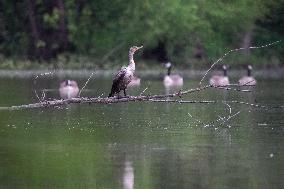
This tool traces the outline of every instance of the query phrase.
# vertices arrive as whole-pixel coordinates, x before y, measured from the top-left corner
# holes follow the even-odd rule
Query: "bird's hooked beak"
[[[139,47],[138,46],[136,50],[138,50],[144,47],[143,46],[143,45]]]
[[[143,48],[143,46],[137,47],[138,46],[133,46],[132,48],[131,46],[129,53],[133,53],[142,48]]]

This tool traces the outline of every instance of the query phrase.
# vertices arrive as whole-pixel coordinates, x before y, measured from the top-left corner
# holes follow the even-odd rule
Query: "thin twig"
[[[37,79],[41,76],[41,77],[49,75],[53,75],[55,72],[54,70],[53,72],[49,72],[43,73],[36,75],[36,78],[35,76],[33,83],[35,87],[37,83]],[[38,90],[34,89],[35,94],[37,98],[40,102],[43,100],[44,100],[45,96],[45,92],[44,94],[44,98],[42,100],[38,95],[37,91]]]
[[[148,88],[147,86],[140,94],[140,96],[143,95]]]
[[[278,43],[282,40],[279,40],[265,45],[259,46],[253,46],[246,48],[239,48],[230,50],[221,57],[210,66],[210,67],[205,73],[199,83],[200,86],[202,83],[202,82],[209,72],[217,63],[221,61],[228,55],[233,52],[242,51],[240,50],[255,49],[265,48],[267,47]]]
[[[217,116],[220,118],[215,121],[218,122],[222,120],[223,122],[225,119],[225,117],[221,117],[220,115]]]
[[[229,109],[229,115],[231,115],[232,110],[230,105],[228,103],[224,102],[222,103],[225,104]]]
[[[34,84],[36,84],[37,80],[40,76],[42,77],[43,76],[52,75],[56,72],[54,71],[50,72],[43,73],[36,75],[36,77],[34,79]]]
[[[42,101],[45,100],[46,95],[44,91],[45,90],[42,90],[42,94],[41,99]]]
[[[202,104],[225,103],[236,103],[250,106],[260,108],[269,108],[267,109],[277,108],[284,109],[284,106],[275,106],[273,107],[265,105],[248,103],[249,102],[244,102],[235,100],[231,101],[223,101],[201,100],[197,101],[168,99],[166,98],[182,97],[182,96],[208,89],[212,87],[211,85],[208,85],[200,87],[194,89],[190,89],[185,91],[179,91],[175,93],[163,95],[154,95],[132,96],[120,98],[114,97],[109,97],[100,98],[102,97],[90,98],[83,98],[85,97],[76,98],[61,100],[52,100],[31,104],[15,106],[7,107],[0,107],[0,109],[5,110],[18,110],[32,108],[41,108],[48,107],[61,106],[66,104],[77,103],[94,103],[107,104],[122,103],[131,102],[144,101],[157,102],[178,103],[182,104],[189,103],[196,103]]]
[[[253,85],[247,85],[250,83],[254,81],[254,79],[253,79],[249,81],[244,84],[240,85],[239,83],[239,86],[255,86]]]
[[[103,93],[99,96],[97,97],[100,98],[105,94]]]
[[[231,90],[241,92],[252,92],[252,90],[245,89],[241,89],[233,88],[225,86],[211,86],[218,89],[229,90]]]
[[[91,74],[88,79],[85,83],[84,85],[79,92],[78,97],[80,97],[81,93],[84,89],[90,80],[94,73],[95,72],[91,73]]]
[[[35,95],[37,98],[40,103],[41,101],[40,96],[39,98],[36,88],[34,91]]]
[[[241,111],[239,111],[237,112],[231,116],[231,115],[222,123],[223,125],[226,121],[227,122],[232,118],[238,115]]]
[[[162,102],[173,103],[188,104],[213,104],[218,102],[219,101],[205,100],[178,100],[162,99],[150,99],[147,101],[154,102]]]

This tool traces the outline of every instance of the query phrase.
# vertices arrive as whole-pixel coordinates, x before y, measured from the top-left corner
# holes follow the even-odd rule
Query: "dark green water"
[[[237,104],[230,104],[233,114],[240,111],[238,115],[224,123],[213,122],[221,117],[228,116],[229,108],[226,104],[168,104],[143,102],[137,103],[106,105],[70,105],[62,108],[39,109],[19,111],[0,111],[0,188],[16,189],[21,188],[31,189],[44,188],[94,188],[155,189],[159,188],[163,189],[170,188],[180,189],[197,188],[273,188],[284,188],[284,110],[265,110]],[[200,100],[230,100],[235,99],[252,103],[257,102],[265,104],[284,104],[284,85],[282,80],[259,81],[254,93],[241,93],[211,89],[190,95],[185,99]],[[58,98],[57,88],[58,84],[58,79],[40,79],[35,86],[32,79],[14,79],[0,78],[0,106],[5,106],[36,102],[34,90],[47,89],[46,96],[50,98]],[[111,80],[96,79],[88,84],[87,89],[83,92],[83,96],[108,95]],[[141,87],[129,90],[129,94],[138,94],[147,86],[146,94],[165,93],[161,80],[154,81],[144,81]],[[185,87],[190,88],[196,86],[197,81],[186,81]],[[81,87],[87,79],[81,79],[79,83]]]

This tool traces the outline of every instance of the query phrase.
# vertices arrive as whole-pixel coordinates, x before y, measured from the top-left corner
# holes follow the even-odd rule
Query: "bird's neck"
[[[227,76],[227,69],[222,70],[224,71],[224,76]]]
[[[129,55],[129,63],[128,67],[133,71],[135,71],[135,63],[133,58],[133,54],[135,53],[130,52]]]
[[[247,73],[247,77],[248,75],[250,78],[251,74],[251,70],[250,69],[246,70],[248,71]]]
[[[167,75],[170,76],[171,72],[171,65],[168,69]]]

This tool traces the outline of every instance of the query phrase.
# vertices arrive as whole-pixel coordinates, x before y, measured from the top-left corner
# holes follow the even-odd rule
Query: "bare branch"
[[[98,97],[89,98],[83,97],[68,99],[45,100],[45,92],[40,99],[35,89],[35,93],[40,102],[29,104],[16,106],[6,107],[0,107],[0,110],[18,110],[35,108],[58,107],[63,106],[67,104],[84,103],[111,104],[119,103],[136,102],[146,101],[150,102],[167,103],[192,104],[210,104],[223,103],[229,107],[229,115],[227,121],[239,113],[232,115],[232,110],[230,104],[239,104],[259,108],[273,109],[274,108],[284,109],[284,106],[270,106],[266,105],[256,104],[234,100],[230,101],[218,100],[214,101],[210,100],[183,100],[182,97],[186,95],[190,95],[192,93],[203,91],[211,88],[223,90],[231,90],[241,92],[251,92],[251,90],[242,89],[230,87],[228,86],[235,86],[239,87],[241,85],[233,84],[227,86],[221,87],[216,87],[212,85],[208,85],[202,86],[201,85],[197,88],[190,89],[169,94],[151,95],[143,95],[147,89],[146,87],[139,96],[132,96],[120,98],[114,97],[103,97],[102,98],[103,94]],[[200,82],[201,83],[207,74],[211,69],[214,65],[220,61],[230,53],[233,52],[246,49],[263,48],[281,42],[277,41],[266,45],[256,47],[242,48],[231,50],[225,54],[215,62],[212,64],[211,68],[207,71],[203,77]],[[34,80],[34,85],[39,76],[44,76],[49,75],[55,72],[48,72],[36,76]],[[86,86],[90,80],[93,75],[93,72],[85,83],[80,92],[79,96]],[[226,118],[220,116],[218,120]],[[177,96],[180,99],[176,99]]]
[[[279,40],[265,45],[259,46],[254,46],[246,48],[239,48],[230,50],[221,57],[211,65],[209,69],[207,70],[202,78],[199,83],[200,86],[202,83],[202,82],[207,75],[211,70],[217,63],[222,61],[226,56],[233,52],[242,51],[240,50],[256,49],[265,48],[269,46],[271,46],[280,42],[282,40]]]
[[[97,97],[100,98],[105,94],[103,93],[99,96]]]
[[[222,103],[225,104],[229,109],[229,115],[231,115],[232,111],[231,107],[228,103],[224,102]]]
[[[244,89],[233,88],[225,86],[211,86],[218,89],[231,90],[237,91],[240,92],[252,92],[252,90]],[[234,86],[236,85],[231,85]]]
[[[36,75],[36,78],[35,76],[33,83],[35,87],[37,83],[37,79],[40,77],[51,75],[52,75],[56,72],[54,70],[53,72],[49,72],[43,73]],[[43,99],[44,101],[45,95],[44,91],[42,91],[43,95],[42,93],[42,98],[39,97],[36,89],[35,88],[34,92],[36,96],[40,103]]]
[[[178,99],[178,100],[168,98],[180,97],[204,90],[211,88],[217,88],[211,85],[204,86],[184,91],[179,91],[171,94],[159,95],[150,95],[132,96],[120,98],[115,97],[111,97],[107,98],[108,97],[100,98],[103,94],[99,97],[89,98],[84,97],[61,100],[55,99],[56,100],[44,101],[38,102],[38,103],[23,105],[7,107],[0,107],[0,110],[16,110],[36,108],[42,108],[49,107],[62,106],[66,104],[79,103],[89,103],[87,104],[93,103],[108,104],[121,103],[132,102],[143,101],[156,102],[177,103],[183,104],[185,103],[197,104],[202,104],[225,103],[236,103],[250,106],[260,108],[284,108],[284,106],[272,107],[267,106],[258,104],[252,104],[247,102],[237,101],[222,101],[202,100],[196,101]],[[231,90],[230,88],[226,90]]]
[[[255,80],[253,79],[241,85],[238,86],[251,86],[249,84],[253,82]]]
[[[49,75],[52,75],[56,72],[54,71],[50,72],[43,73],[36,75],[36,77],[34,79],[34,86],[37,82],[37,80],[40,76],[41,77]]]
[[[34,92],[39,102],[41,101],[40,97],[38,95],[37,90],[34,90]]]
[[[140,94],[140,96],[143,95],[148,88],[147,86]]]
[[[92,73],[91,74],[88,79],[85,83],[84,85],[79,92],[78,97],[80,97],[81,93],[84,89],[90,80],[91,78],[94,74],[94,72]]]
[[[239,111],[234,114],[229,116],[222,124],[225,124],[223,123],[227,122],[234,117],[238,115],[241,111]]]
[[[42,90],[42,94],[41,99],[42,101],[45,100],[46,95],[44,91],[45,90]]]

